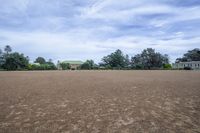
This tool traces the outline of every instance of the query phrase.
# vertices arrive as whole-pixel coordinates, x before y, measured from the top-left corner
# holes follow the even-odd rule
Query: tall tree
[[[94,61],[92,60],[88,60],[86,61],[89,65],[89,69],[93,69],[95,65]]]
[[[28,68],[29,60],[22,54],[20,54],[16,52],[14,53],[12,53],[5,57],[5,61],[3,65],[3,68],[7,70],[21,70],[26,69]]]
[[[37,58],[36,59],[34,62],[36,63],[43,64],[47,63],[46,62],[46,61],[43,57],[39,57]]]
[[[180,62],[195,61],[200,61],[200,49],[198,48],[194,48],[196,49],[190,50],[186,53],[184,54],[182,58],[178,58],[177,57],[176,62]]]
[[[164,64],[168,64],[169,62],[168,55],[165,54],[165,55],[160,54],[159,52],[155,52],[155,50],[151,48],[146,48],[148,49],[144,49],[141,54],[137,54],[136,56],[132,57],[131,62],[132,60],[132,66],[135,68],[149,69],[154,68],[161,68]]]
[[[126,65],[126,58],[123,54],[121,50],[117,49],[119,50],[117,50],[113,53],[111,53],[111,54],[104,57],[103,57],[102,61],[104,62],[102,64],[105,66],[110,66],[112,68],[119,68],[117,69],[124,68]]]
[[[11,51],[12,53],[12,48],[8,45],[6,45],[4,49],[4,50],[8,55]]]

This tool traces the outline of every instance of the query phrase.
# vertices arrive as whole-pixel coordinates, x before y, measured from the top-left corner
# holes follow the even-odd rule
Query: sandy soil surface
[[[200,71],[54,71],[48,72],[0,72],[0,133],[16,133],[20,132],[29,133],[86,133],[174,133],[200,133]]]

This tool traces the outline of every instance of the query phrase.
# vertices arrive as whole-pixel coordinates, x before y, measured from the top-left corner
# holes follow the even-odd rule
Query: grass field
[[[90,133],[131,133],[135,132],[166,133],[196,133],[200,132],[200,71],[51,71],[41,72],[0,72],[0,133],[13,133],[17,132],[32,133],[49,133],[53,132],[57,133],[77,133],[81,132]]]

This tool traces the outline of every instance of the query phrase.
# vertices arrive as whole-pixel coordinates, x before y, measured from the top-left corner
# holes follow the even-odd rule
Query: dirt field
[[[81,132],[90,133],[144,133],[200,133],[200,71],[54,71],[52,72],[0,72],[0,133],[13,133],[17,132],[32,133],[49,133],[53,132],[60,133],[77,133]]]

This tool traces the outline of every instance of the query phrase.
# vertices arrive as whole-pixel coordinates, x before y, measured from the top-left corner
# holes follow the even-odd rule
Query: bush
[[[28,70],[56,70],[56,66],[55,65],[45,64],[35,65],[37,64],[29,64],[28,66]]]
[[[167,70],[173,69],[172,68],[171,64],[165,64],[164,63],[163,68]]]

